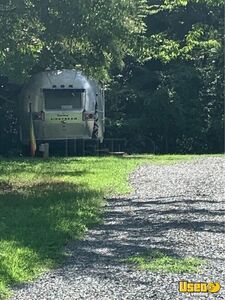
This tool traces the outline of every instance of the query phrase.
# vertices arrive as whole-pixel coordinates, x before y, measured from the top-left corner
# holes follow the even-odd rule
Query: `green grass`
[[[144,270],[148,270],[153,272],[174,273],[182,274],[185,273],[199,273],[199,269],[204,263],[202,259],[192,257],[180,258],[169,255],[162,251],[158,250],[152,250],[152,251],[145,253],[141,255],[133,256],[124,261],[135,266],[139,269]]]
[[[101,221],[101,209],[104,204],[103,197],[110,194],[128,193],[130,189],[127,183],[128,174],[136,167],[144,162],[165,164],[194,158],[192,156],[170,155],[162,156],[153,156],[141,155],[124,158],[107,157],[103,158],[90,157],[86,158],[56,158],[46,161],[39,159],[0,160],[0,298],[8,293],[10,286],[33,279],[46,270],[54,267],[65,259],[63,248],[69,241],[83,237],[88,228]]]

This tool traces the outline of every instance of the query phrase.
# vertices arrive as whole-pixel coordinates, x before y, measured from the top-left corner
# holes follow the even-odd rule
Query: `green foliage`
[[[134,264],[138,268],[142,270],[148,270],[153,272],[176,273],[199,273],[199,267],[201,267],[203,263],[202,259],[190,257],[181,258],[166,254],[165,252],[158,250],[152,250],[150,252],[128,258],[125,261],[131,264]]]
[[[147,5],[145,0],[120,1],[116,0],[104,1],[100,0],[94,1],[83,0],[77,1],[70,0],[42,1],[33,0],[27,1],[23,0],[19,1],[14,0],[7,4],[3,5],[0,11],[0,27],[1,31],[7,30],[6,34],[0,40],[0,53],[1,71],[12,79],[22,81],[26,78],[28,74],[40,70],[47,68],[79,68],[99,79],[105,80],[109,78],[109,71],[112,64],[122,68],[123,60],[126,54],[135,55],[136,42],[138,35],[143,34],[145,30],[145,25],[143,20],[147,13]]]
[[[131,58],[127,59],[126,67],[119,77],[115,77],[109,95],[109,121],[110,130],[114,132],[116,136],[120,135],[129,139],[129,151],[150,152],[155,150],[159,152],[182,152],[186,153],[223,152],[223,110],[224,95],[223,88],[224,76],[223,72],[224,58],[223,51],[224,47],[223,34],[223,2],[192,1],[156,1],[150,4],[150,15],[146,18],[147,31],[145,36],[142,40],[143,46],[142,58],[145,64],[138,63]]]
[[[5,33],[0,37],[0,73],[9,77],[10,81],[23,82],[31,74],[47,69],[75,68],[82,70],[87,74],[108,84],[107,105],[107,134],[111,137],[128,138],[128,151],[150,152],[155,150],[159,152],[223,152],[223,105],[224,93],[223,89],[224,75],[223,69],[224,63],[224,0],[111,0],[107,1],[101,0],[54,0],[4,0],[0,6],[0,30]],[[13,125],[2,121],[0,132]],[[0,108],[6,116],[6,109],[0,97]],[[5,86],[0,86],[0,95],[5,96]]]

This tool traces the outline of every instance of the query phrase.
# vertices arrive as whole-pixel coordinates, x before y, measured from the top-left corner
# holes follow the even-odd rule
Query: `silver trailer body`
[[[21,93],[19,108],[20,123],[21,127],[20,134],[22,145],[28,145],[30,142],[30,107],[31,109],[36,141],[41,143],[47,141],[71,139],[90,139],[94,137],[102,141],[104,133],[105,105],[104,92],[97,82],[88,78],[81,73],[75,70],[60,70],[56,71],[47,71],[39,73],[32,77],[28,83],[24,87]]]

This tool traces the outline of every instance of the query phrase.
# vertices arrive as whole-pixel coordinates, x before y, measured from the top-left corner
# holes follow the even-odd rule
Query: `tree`
[[[105,80],[109,79],[110,68],[114,65],[121,67],[123,66],[123,60],[126,54],[136,55],[137,40],[139,35],[145,31],[144,19],[147,13],[147,5],[146,0],[110,0],[106,1],[102,0],[57,0],[53,1],[47,0],[13,0],[11,1],[5,1],[5,10],[3,4],[0,13],[0,29],[6,33],[0,40],[0,54],[1,72],[10,78],[21,82],[31,73],[42,70],[46,68],[70,68],[74,67],[82,69],[87,73],[93,75],[101,80]]]
[[[223,29],[223,0],[68,0],[3,0],[0,6],[0,28],[5,34],[0,37],[0,73],[8,78],[10,82],[22,83],[32,74],[45,69],[77,68],[108,84],[107,106],[108,118],[108,136],[126,137],[131,151],[145,152],[157,148],[159,152],[218,152],[223,150],[223,80],[224,50]],[[1,99],[11,98],[4,86],[0,91]],[[7,127],[5,123],[0,125]]]
[[[129,59],[125,70],[119,78],[115,78],[115,85],[119,91],[117,96],[114,88],[112,91],[113,99],[117,99],[117,108],[115,102],[113,106],[121,114],[117,116],[110,114],[113,130],[124,133],[124,128],[132,130],[125,130],[127,139],[135,142],[133,137],[138,136],[139,151],[148,151],[152,150],[146,144],[149,139],[154,140],[159,152],[223,152],[223,64],[223,1],[181,1],[150,1],[150,14],[147,20],[147,30],[146,35],[142,40],[144,50],[142,54],[145,62],[142,66]],[[133,130],[134,118],[138,134]]]

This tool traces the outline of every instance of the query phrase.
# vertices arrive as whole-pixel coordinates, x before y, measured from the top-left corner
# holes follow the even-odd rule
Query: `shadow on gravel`
[[[122,260],[130,257],[134,255],[157,250],[161,251],[170,257],[179,258],[184,257],[176,250],[185,246],[181,244],[186,241],[185,233],[196,232],[204,234],[213,233],[224,233],[224,222],[220,219],[224,214],[224,210],[211,210],[204,208],[208,202],[215,203],[207,199],[194,200],[188,199],[181,200],[181,197],[150,199],[147,201],[142,202],[132,198],[124,199],[109,199],[105,214],[105,220],[104,224],[96,226],[95,230],[90,231],[89,236],[85,241],[78,242],[71,246],[70,250],[73,254],[68,263],[68,267],[74,268],[74,265],[78,268],[76,272],[87,272],[100,277],[109,277],[113,274],[115,279],[115,268],[121,266]],[[181,239],[172,238],[168,238],[168,232],[174,232],[177,236],[181,235]],[[212,259],[203,253],[199,253],[199,257]],[[173,208],[173,203],[179,206]],[[198,207],[192,206],[197,203]],[[192,252],[188,254],[192,257]],[[177,198],[177,200],[170,200]]]

